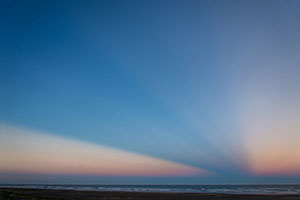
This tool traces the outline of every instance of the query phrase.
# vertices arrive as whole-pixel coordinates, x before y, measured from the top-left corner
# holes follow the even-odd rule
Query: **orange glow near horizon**
[[[293,98],[282,95],[272,95],[265,92],[260,93],[253,89],[255,93],[251,95],[243,106],[244,112],[242,118],[243,135],[245,147],[245,151],[247,156],[247,163],[248,169],[252,174],[269,176],[276,175],[300,175],[300,106],[297,99],[300,99],[297,95]]]
[[[115,149],[103,146],[73,140],[38,132],[15,128],[8,126],[0,126],[0,172],[27,173],[43,173],[66,174],[91,175],[116,176],[184,176],[203,175],[208,173],[207,171],[194,167],[174,162]]]
[[[264,128],[262,132],[258,131],[251,135],[247,137],[248,144],[246,146],[248,154],[249,167],[251,172],[255,174],[262,175],[287,175],[300,174],[300,144],[299,146],[300,136],[293,130],[281,130],[275,125],[272,126],[277,130]]]

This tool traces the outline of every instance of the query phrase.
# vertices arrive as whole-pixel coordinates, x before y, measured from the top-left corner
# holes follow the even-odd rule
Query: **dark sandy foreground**
[[[73,199],[78,200],[98,200],[102,199],[109,200],[124,200],[128,199],[135,200],[193,200],[300,200],[300,195],[239,195],[217,194],[210,194],[188,193],[160,193],[120,192],[104,192],[84,191],[62,190],[53,190],[31,189],[15,189],[7,188],[9,189],[0,188],[0,200],[39,200],[43,199],[50,200],[69,200]]]

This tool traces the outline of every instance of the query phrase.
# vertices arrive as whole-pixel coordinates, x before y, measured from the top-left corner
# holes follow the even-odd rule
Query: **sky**
[[[141,1],[136,0],[90,1],[10,1],[2,0],[0,6],[0,183],[95,184],[250,184],[273,183],[300,183],[300,2],[296,0],[231,0],[187,1],[183,0]]]

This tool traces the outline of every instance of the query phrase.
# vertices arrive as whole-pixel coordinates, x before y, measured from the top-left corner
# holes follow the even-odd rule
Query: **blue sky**
[[[300,172],[300,162],[289,162],[300,158],[300,150],[295,142],[299,137],[300,104],[300,80],[300,5],[298,1],[271,1],[78,1],[1,1],[0,64],[0,120],[3,126],[17,127],[23,130],[31,130],[69,139],[112,148],[174,162],[209,171],[211,175],[178,177],[110,176],[106,179],[74,174],[71,182],[99,183],[216,183],[297,182]],[[0,166],[0,176],[6,177],[20,173],[25,175],[23,180],[16,178],[15,182],[30,182],[28,176],[32,177],[29,172],[4,170]],[[36,173],[34,182],[48,182],[46,173]],[[275,169],[271,167],[278,162],[289,163]],[[9,135],[10,131],[2,131],[1,135]],[[59,178],[51,181],[62,182]],[[65,174],[65,179],[71,175]]]

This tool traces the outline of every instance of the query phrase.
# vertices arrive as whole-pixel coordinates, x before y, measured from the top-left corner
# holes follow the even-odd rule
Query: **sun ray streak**
[[[119,176],[185,176],[202,175],[207,173],[207,171],[194,167],[152,157],[124,151],[94,144],[92,144],[34,131],[0,125],[0,171],[5,172],[32,173],[45,173],[68,174],[96,175]]]

